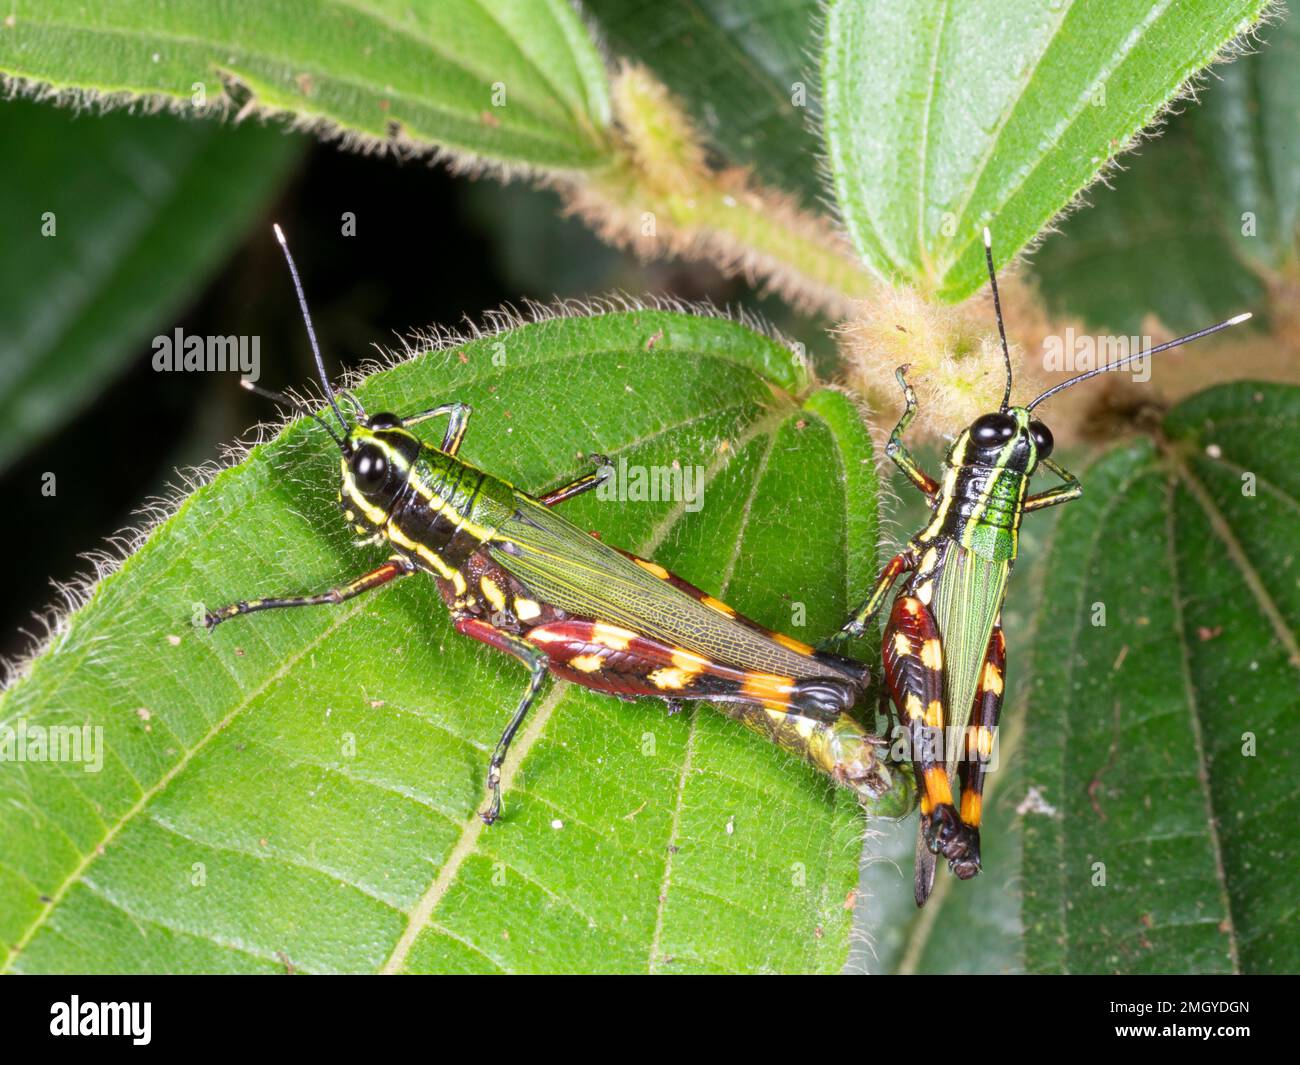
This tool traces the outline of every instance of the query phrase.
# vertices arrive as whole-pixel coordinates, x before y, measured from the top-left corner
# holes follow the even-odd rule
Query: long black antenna
[[[1159,353],[1212,334],[1249,320],[1252,316],[1252,312],[1246,312],[1193,333],[1161,344],[1075,376],[1050,388],[1028,404],[1026,409],[1031,410],[1044,401],[1059,392],[1089,378],[1120,368],[1141,358]]]
[[[278,224],[273,224],[274,234],[281,245],[288,265],[300,305],[301,312],[317,367],[319,377],[345,435],[348,431],[348,426],[343,417],[327,375],[298,272],[284,235]]]
[[[983,229],[986,262],[993,298],[996,318],[1006,370],[1006,383],[1001,410],[1006,411],[1009,406],[1012,388],[1012,370],[1002,313],[991,246],[991,233],[986,225]]]
[[[247,390],[308,417],[318,422],[340,449],[344,447],[344,442],[332,429],[326,421],[314,412],[308,409],[293,397],[284,393],[276,392],[263,388],[255,384],[247,378],[241,378],[240,385]]]

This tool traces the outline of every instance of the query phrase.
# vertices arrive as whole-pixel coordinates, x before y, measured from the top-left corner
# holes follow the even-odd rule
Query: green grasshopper
[[[491,757],[487,771],[488,804],[480,816],[490,825],[501,811],[501,770],[508,751],[548,672],[588,688],[627,698],[655,695],[676,709],[682,700],[707,700],[779,745],[801,756],[857,794],[863,803],[889,813],[912,796],[905,780],[894,781],[876,753],[877,743],[849,713],[868,683],[867,666],[767,630],[653,562],[616,550],[578,528],[553,510],[558,504],[597,487],[609,473],[605,459],[596,471],[534,497],[458,458],[471,411],[464,403],[448,403],[404,418],[388,413],[367,414],[355,397],[343,392],[361,417],[348,423],[328,379],[294,261],[278,225],[275,231],[288,263],[323,388],[341,432],[319,414],[299,408],[325,429],[341,453],[339,505],[358,534],[391,550],[389,559],[371,571],[323,593],[241,601],[205,614],[209,630],[230,618],[265,610],[340,603],[417,572],[432,575],[458,632],[512,655],[529,668],[529,682]],[[410,430],[419,423],[444,415],[449,419],[439,446],[424,443]],[[282,403],[289,398],[249,387]]]
[[[905,410],[890,436],[885,452],[927,499],[933,517],[884,567],[870,595],[827,645],[863,635],[899,576],[911,574],[894,599],[883,637],[881,701],[891,700],[908,742],[921,805],[914,886],[917,905],[922,907],[933,889],[937,855],[943,855],[959,880],[979,873],[982,790],[1003,699],[1006,652],[1001,613],[1024,514],[1069,502],[1083,493],[1078,479],[1051,459],[1053,435],[1031,412],[1050,397],[1077,383],[1248,320],[1248,313],[1088,371],[1053,386],[1024,406],[1011,406],[1012,372],[993,262],[990,233],[984,229],[985,254],[1006,370],[1006,386],[1000,409],[981,416],[959,434],[948,449],[941,482],[925,473],[901,441],[918,405],[902,366],[896,376],[905,398]],[[1045,491],[1029,494],[1030,477],[1041,466],[1063,482]],[[952,796],[960,784],[960,809]]]

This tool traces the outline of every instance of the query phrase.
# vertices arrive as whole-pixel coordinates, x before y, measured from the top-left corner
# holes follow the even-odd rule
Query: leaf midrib
[[[1171,585],[1170,599],[1174,621],[1173,630],[1178,642],[1180,676],[1183,683],[1188,720],[1196,757],[1196,776],[1203,799],[1207,824],[1206,829],[1214,861],[1215,875],[1221,902],[1226,917],[1229,958],[1233,974],[1241,974],[1237,925],[1234,918],[1209,772],[1198,694],[1192,677],[1177,552],[1174,492],[1178,483],[1177,477],[1168,477],[1166,484],[1166,536],[1165,551]]]

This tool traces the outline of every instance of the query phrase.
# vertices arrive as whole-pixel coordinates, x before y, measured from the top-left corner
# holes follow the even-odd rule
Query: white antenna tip
[[[278,224],[279,223],[273,223],[273,230],[277,239],[282,245],[286,245],[286,241],[283,232]]]
[[[985,226],[983,229],[983,239],[986,248],[991,248],[991,235],[989,227]]]
[[[1229,319],[1227,325],[1236,325],[1251,319],[1253,315],[1252,312],[1246,312]]]
[[[254,387],[251,381],[245,378],[241,378],[239,382],[240,386],[246,390],[253,391]]]

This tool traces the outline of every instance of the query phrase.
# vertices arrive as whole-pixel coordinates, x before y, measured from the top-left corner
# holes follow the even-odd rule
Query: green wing
[[[604,621],[693,652],[720,664],[799,678],[832,674],[853,675],[822,659],[798,653],[760,632],[734,621],[639,566],[529,496],[515,490],[515,515],[499,526],[487,546],[492,558],[540,599],[576,616]]]
[[[949,736],[962,736],[971,716],[976,689],[992,632],[1003,605],[1010,569],[1008,561],[990,562],[952,542],[947,549],[932,608],[942,642],[944,670],[944,702]],[[950,778],[954,778],[963,744],[948,743],[947,770]]]

